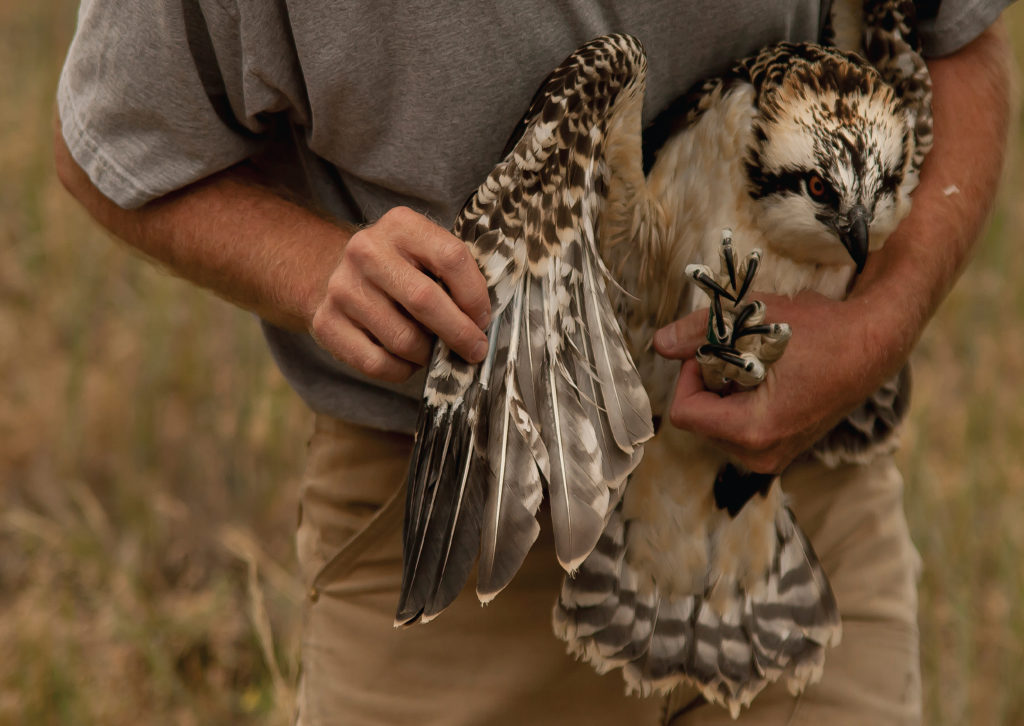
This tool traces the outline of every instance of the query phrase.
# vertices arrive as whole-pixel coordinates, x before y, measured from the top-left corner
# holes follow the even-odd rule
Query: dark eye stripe
[[[774,194],[802,194],[804,176],[807,174],[802,171],[786,169],[779,173],[767,172],[754,162],[747,162],[746,167],[747,173],[750,184],[749,190],[750,196],[754,199],[759,199]]]
[[[902,180],[902,175],[895,173],[887,173],[883,179],[879,189],[879,193],[893,193],[894,195]]]
[[[750,196],[754,199],[759,199],[772,195],[795,194],[807,194],[814,202],[835,208],[838,203],[838,196],[833,187],[817,172],[809,172],[805,170],[785,169],[777,173],[765,171],[753,161],[747,161],[746,168],[750,184],[749,189]],[[817,196],[810,193],[808,185],[811,177],[819,177],[824,188],[823,193]]]

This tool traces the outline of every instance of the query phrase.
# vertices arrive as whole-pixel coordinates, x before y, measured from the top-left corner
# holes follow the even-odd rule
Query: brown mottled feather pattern
[[[899,430],[909,405],[911,386],[910,367],[908,363],[890,380],[815,444],[809,453],[827,466],[832,467],[851,464],[864,464],[883,454],[891,453],[897,448],[899,441]]]
[[[438,341],[432,356],[410,469],[407,497],[403,580],[396,625],[429,619],[441,612],[460,591],[479,553],[478,593],[487,601],[511,580],[537,535],[536,512],[546,487],[559,559],[567,570],[575,568],[591,551],[618,496],[615,492],[640,458],[640,444],[653,434],[649,403],[608,300],[605,269],[597,251],[597,226],[608,187],[608,168],[602,161],[608,131],[635,125],[638,146],[640,105],[646,62],[639,42],[624,36],[606,36],[583,47],[552,73],[524,119],[518,140],[464,208],[452,230],[467,242],[488,283],[493,308],[487,359],[471,366]],[[637,145],[635,174],[643,180]]]
[[[813,549],[794,520],[776,481],[738,470],[725,455],[687,432],[662,431],[666,462],[639,460],[652,431],[652,410],[659,414],[670,394],[675,371],[651,351],[652,331],[690,309],[690,294],[680,270],[692,255],[710,257],[706,241],[685,242],[686,229],[707,223],[692,216],[702,202],[682,204],[656,176],[672,159],[660,156],[645,180],[640,121],[646,62],[639,42],[627,36],[605,36],[583,46],[548,77],[514,135],[507,155],[467,204],[453,229],[469,245],[489,285],[493,314],[486,360],[470,366],[439,342],[434,349],[409,473],[402,592],[395,624],[430,620],[457,596],[478,558],[478,597],[486,603],[510,582],[539,533],[538,507],[548,497],[558,560],[568,573],[553,613],[555,632],[599,671],[621,668],[628,687],[644,694],[688,682],[735,715],[770,683],[781,679],[796,693],[820,677],[827,647],[838,642],[841,633],[837,603]],[[669,146],[715,112],[724,127],[705,132],[703,144],[743,142],[743,149],[711,148],[706,158],[720,165],[713,194],[734,194],[748,234],[758,232],[739,207],[788,183],[777,171],[758,177],[758,150],[744,145],[796,102],[809,111],[799,122],[812,131],[819,115],[842,114],[849,154],[868,159],[872,134],[846,122],[865,110],[850,96],[893,111],[883,129],[897,128],[903,171],[915,172],[931,139],[927,77],[918,78],[911,21],[901,1],[866,3],[866,18],[882,25],[864,33],[875,72],[853,56],[811,44],[778,44],[705,83],[672,106],[676,118],[648,136]],[[886,386],[819,443],[814,455],[831,464],[863,460],[888,446],[905,408],[906,379],[902,376]],[[813,275],[768,250],[763,262],[768,288],[788,294],[807,287],[843,293],[849,273]],[[726,187],[725,152],[735,153],[751,184]],[[814,100],[819,92],[841,99],[825,108]],[[734,493],[720,501],[719,485]],[[908,66],[913,78],[897,77]]]
[[[859,28],[838,27],[838,35],[850,39],[844,49],[862,53],[894,91],[901,104],[912,115],[915,144],[910,173],[916,177],[925,157],[932,146],[931,79],[921,53],[921,42],[916,30],[917,9],[913,0],[867,0],[860,9]],[[829,466],[865,462],[880,454],[893,451],[898,445],[899,427],[909,405],[911,382],[909,362],[898,374],[814,445],[811,455]],[[841,0],[833,3],[831,21],[836,26],[849,25],[849,16],[856,16],[856,7],[844,14]]]
[[[916,140],[913,170],[918,171],[933,142],[931,104],[932,92],[930,75],[921,54],[921,44],[916,29],[916,9],[913,0],[867,0],[864,4],[863,52],[868,61],[877,68],[886,82],[893,86],[900,100],[913,116]]]
[[[735,518],[697,506],[711,480],[698,473],[670,484],[663,467],[656,473],[640,466],[593,553],[575,576],[566,578],[553,614],[554,629],[569,645],[570,650],[602,672],[621,667],[628,687],[641,693],[666,690],[686,681],[735,715],[770,683],[782,679],[795,694],[821,677],[826,648],[839,642],[841,632],[838,605],[812,547],[802,534],[775,483],[747,503]],[[884,107],[899,108],[895,93],[878,73],[863,67],[861,60],[825,48],[795,44],[784,44],[740,64],[729,75],[704,83],[671,133],[683,133],[744,83],[753,87],[760,114],[770,120],[795,98],[809,99],[835,88],[875,99]],[[833,463],[865,460],[888,447],[905,405],[906,380],[901,378],[886,385],[822,442],[815,454]],[[605,256],[628,291],[659,248],[654,244],[645,259],[637,260],[614,244]],[[657,519],[676,523],[675,537],[700,554],[687,566],[671,561],[667,533],[647,531]],[[657,317],[648,300],[620,296],[619,316],[642,323]],[[703,444],[696,443],[698,451],[680,454],[676,444],[676,461],[696,473]],[[696,566],[704,581],[686,585],[687,578],[663,574],[671,564],[675,574]],[[677,492],[674,500],[646,477],[660,477]],[[647,222],[660,231],[671,224],[647,211]],[[830,112],[857,114],[862,110],[852,102]],[[728,459],[711,455],[707,470],[713,472]],[[642,327],[630,323],[628,333],[643,341]],[[636,229],[636,223],[616,223],[619,231]],[[659,514],[649,520],[646,508],[657,507]],[[853,141],[870,150],[868,137]]]

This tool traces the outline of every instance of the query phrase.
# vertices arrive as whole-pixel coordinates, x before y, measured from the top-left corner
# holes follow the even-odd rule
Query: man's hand
[[[490,321],[490,307],[486,283],[467,246],[459,239],[408,208],[395,208],[383,216],[378,222],[353,234],[345,246],[341,260],[329,277],[324,297],[315,310],[310,329],[317,342],[335,356],[375,379],[402,381],[430,360],[433,332],[458,354],[473,364],[483,359],[488,343],[482,331]]]
[[[723,397],[704,391],[696,362],[691,360],[705,333],[706,311],[697,312],[659,331],[654,346],[662,355],[685,361],[669,417],[678,426],[710,437],[754,472],[778,472],[899,369],[936,308],[963,267],[987,217],[1000,174],[1008,126],[1010,57],[1005,30],[999,22],[954,55],[928,61],[933,83],[934,146],[924,164],[920,185],[914,194],[912,211],[879,252],[873,252],[845,302],[836,302],[808,293],[792,299],[752,294],[766,302],[769,320],[788,322],[794,330],[786,352],[770,371],[767,380],[756,390]]]
[[[472,363],[481,360],[486,350],[485,328],[490,315],[487,285],[464,243],[422,216],[406,208],[394,208],[369,228],[352,230],[326,220],[256,183],[242,164],[136,209],[123,210],[103,195],[73,159],[60,132],[59,120],[55,130],[55,158],[59,177],[74,197],[109,231],[180,276],[202,286],[286,329],[309,331],[328,352],[374,379],[400,381],[429,360],[432,334],[437,334],[454,350]]]
[[[657,332],[653,343],[662,356],[684,361],[669,414],[672,424],[710,439],[752,471],[778,473],[898,370],[902,360],[901,350],[876,338],[875,330],[882,327],[885,321],[866,321],[855,316],[857,306],[836,302],[815,293],[806,292],[793,299],[753,292],[748,297],[766,302],[769,320],[789,322],[794,332],[785,353],[769,370],[765,381],[755,389],[723,396],[706,390],[694,355],[698,346],[706,341],[707,310],[699,310]]]

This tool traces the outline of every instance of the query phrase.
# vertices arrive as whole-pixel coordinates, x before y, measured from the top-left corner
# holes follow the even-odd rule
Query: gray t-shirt
[[[530,0],[499,4],[458,1],[439,3],[287,0],[85,0],[57,93],[64,137],[74,158],[107,197],[130,209],[250,158],[265,176],[336,218],[357,223],[371,222],[396,205],[408,205],[449,227],[466,199],[496,163],[507,138],[545,76],[576,47],[605,32],[627,32],[641,39],[650,57],[645,116],[649,119],[697,80],[723,71],[735,61],[776,40],[816,40],[829,0],[672,2],[661,0],[610,2]],[[268,344],[285,377],[314,410],[373,427],[402,431],[414,429],[423,376],[397,386],[370,381],[317,347],[309,336],[263,324]],[[987,28],[1006,4],[1003,0],[948,0],[921,28],[926,52],[937,55],[955,51]]]

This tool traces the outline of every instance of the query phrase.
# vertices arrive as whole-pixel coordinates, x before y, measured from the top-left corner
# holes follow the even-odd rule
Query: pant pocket
[[[302,479],[297,537],[297,554],[304,581],[311,595],[316,595],[342,581],[362,557],[390,536],[395,537],[400,530],[404,498],[404,483],[412,441],[409,436],[367,429],[320,415],[310,442],[306,468]]]

